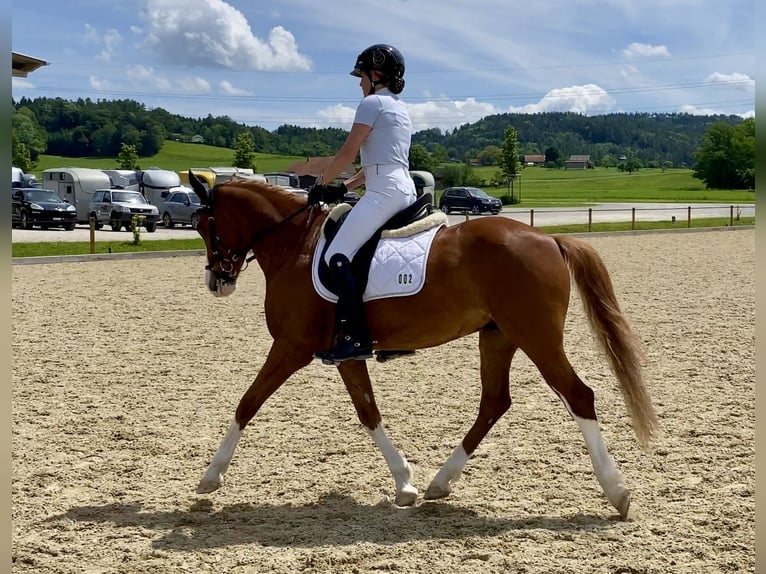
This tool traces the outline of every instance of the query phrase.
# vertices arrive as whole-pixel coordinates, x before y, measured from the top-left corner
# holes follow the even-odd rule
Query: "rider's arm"
[[[371,131],[373,126],[358,123],[354,123],[351,130],[344,143],[325,172],[318,177],[317,184],[329,184],[343,172],[345,168],[355,160],[363,143]]]

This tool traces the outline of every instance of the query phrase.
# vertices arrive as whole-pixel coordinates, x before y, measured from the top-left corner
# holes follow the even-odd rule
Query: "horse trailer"
[[[98,169],[73,167],[65,167],[61,168],[52,168],[44,170],[42,174],[42,188],[58,192],[63,199],[75,206],[77,213],[77,223],[88,223],[90,202],[95,191],[101,189],[109,189],[111,185],[110,176]]]

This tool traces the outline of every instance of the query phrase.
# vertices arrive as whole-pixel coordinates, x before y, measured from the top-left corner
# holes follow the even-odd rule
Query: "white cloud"
[[[224,80],[219,83],[219,87],[221,92],[227,95],[238,96],[244,96],[253,95],[250,91],[233,86],[229,81]]]
[[[83,36],[86,42],[95,43],[99,41],[97,30],[91,25],[85,22],[84,27],[85,30]]]
[[[299,52],[293,34],[281,26],[273,27],[265,41],[253,35],[248,21],[240,11],[222,0],[143,0],[142,18],[147,22],[145,45],[166,64],[179,65],[269,71],[308,71],[311,67],[310,59]]]
[[[752,92],[755,90],[755,81],[746,74],[740,73],[725,74],[718,72],[714,72],[707,77],[706,81],[712,84],[720,84],[730,86],[743,91]]]
[[[153,68],[140,65],[128,67],[127,76],[137,84],[146,87],[166,91],[170,91],[172,87],[170,81],[166,78],[157,74]]]
[[[670,54],[666,46],[662,45],[658,46],[653,46],[653,45],[634,42],[632,43],[622,50],[622,54],[627,58],[642,57],[669,56]]]
[[[198,93],[207,93],[211,91],[211,84],[206,80],[199,77],[185,77],[176,81],[176,84],[182,92],[191,94]]]
[[[114,83],[108,80],[101,79],[95,76],[89,76],[89,86],[94,89],[102,91],[110,91],[116,89]]]
[[[539,102],[518,107],[510,107],[507,111],[519,113],[536,113],[552,111],[566,111],[584,114],[596,114],[605,113],[612,109],[616,101],[602,88],[594,84],[585,85],[554,89],[545,94]]]
[[[35,89],[35,85],[27,79],[18,77],[12,77],[12,89],[19,89],[24,90]]]
[[[102,61],[107,62],[111,62],[112,53],[122,40],[121,34],[116,29],[108,29],[103,38],[104,48],[99,56]]]
[[[694,115],[737,115],[745,119],[755,117],[755,110],[750,110],[742,113],[736,114],[729,111],[723,111],[719,109],[709,108],[700,108],[693,105],[682,105],[679,110],[679,112]]]
[[[467,123],[473,123],[486,116],[498,113],[497,108],[491,104],[480,102],[473,98],[467,98],[463,100],[436,99],[428,102],[406,105],[413,123],[413,130],[418,131],[437,127],[443,130],[454,128]]]
[[[341,127],[345,129],[349,129],[351,128],[355,113],[355,109],[341,104],[337,104],[323,109],[318,112],[318,116],[323,120],[323,125],[317,125],[313,127],[327,127],[328,125]]]

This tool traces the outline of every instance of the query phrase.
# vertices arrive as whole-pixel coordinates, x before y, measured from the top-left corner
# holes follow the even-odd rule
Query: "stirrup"
[[[336,346],[329,350],[315,353],[314,357],[320,359],[325,365],[338,365],[343,362],[349,360],[366,360],[373,357],[371,342],[360,343],[349,338],[343,338]]]

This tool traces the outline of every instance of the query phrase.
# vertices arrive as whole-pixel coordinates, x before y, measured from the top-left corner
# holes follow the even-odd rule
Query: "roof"
[[[326,171],[335,156],[327,157],[309,157],[302,161],[296,162],[286,167],[284,171],[288,172],[292,172],[299,176],[312,176],[317,177]],[[346,178],[351,177],[356,171],[353,164],[349,163],[339,177]]]
[[[570,155],[569,160],[567,161],[586,162],[590,161],[590,155]]]
[[[524,157],[524,161],[527,162],[545,162],[545,155],[541,154],[525,154]]]
[[[12,52],[12,77],[27,77],[27,75],[41,67],[48,65],[46,61],[19,53],[16,52]]]

